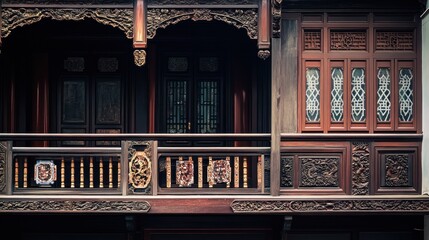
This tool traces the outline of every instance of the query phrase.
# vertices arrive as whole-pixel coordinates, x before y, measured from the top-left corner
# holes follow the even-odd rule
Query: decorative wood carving
[[[152,169],[151,153],[152,147],[151,142],[145,141],[130,141],[128,146],[128,155],[129,171],[128,175],[129,187],[130,191],[137,192],[150,193],[151,191]]]
[[[82,4],[86,5],[107,4],[132,4],[134,0],[2,0],[3,4],[41,4],[39,5],[46,4]]]
[[[135,50],[133,54],[134,56],[134,61],[135,65],[140,67],[144,65],[146,62],[146,51],[144,50]]]
[[[414,36],[413,32],[393,32],[381,31],[377,31],[376,36],[376,50],[392,50],[396,51],[401,50],[412,51],[414,48]]]
[[[157,29],[161,28],[165,28],[171,25],[173,25],[185,20],[202,21],[211,21],[215,20],[224,22],[233,26],[239,29],[244,28],[247,32],[248,36],[252,39],[257,39],[258,33],[258,13],[257,9],[191,9],[193,8],[185,9],[167,9],[153,8],[147,10],[147,38],[152,39],[155,37]]]
[[[0,212],[44,212],[65,213],[63,212],[84,213],[94,212],[101,213],[106,212],[110,213],[123,212],[123,213],[128,212],[145,213],[149,211],[151,206],[147,201],[91,201],[87,200],[83,201],[77,200],[78,201],[68,200],[20,200],[0,200]]]
[[[133,37],[133,9],[95,9],[81,8],[71,9],[63,8],[65,9],[53,8],[6,8],[2,7],[2,34],[4,38],[9,36],[12,30],[16,28],[35,23],[47,18],[55,20],[69,20],[78,21],[86,19],[92,19],[102,24],[118,28],[124,32],[127,38],[132,39]]]
[[[390,187],[405,187],[410,185],[409,172],[409,154],[385,154],[385,186]]]
[[[304,50],[321,50],[322,43],[321,36],[321,30],[305,30],[304,33]]]
[[[0,142],[0,193],[4,192],[6,185],[6,163],[7,151],[6,142]]]
[[[301,157],[300,160],[300,173],[301,171],[300,187],[338,187],[339,185],[338,173],[340,158],[338,157]]]
[[[280,37],[281,29],[281,5],[283,0],[272,0],[272,34],[274,38],[278,38]]]
[[[352,143],[352,195],[369,195],[370,168],[369,147],[369,143],[354,142],[356,143]]]
[[[295,159],[291,156],[292,157],[282,157],[281,160],[281,171],[280,178],[281,176],[280,182],[280,186],[283,187],[292,187],[293,185],[293,159]]]
[[[419,213],[425,213],[429,212],[429,203],[428,199],[395,199],[391,200],[379,199],[335,199],[331,200],[235,200],[231,203],[231,207],[234,213],[289,213],[293,212],[298,213],[321,212],[353,212],[360,213],[372,212]]]
[[[367,35],[365,31],[359,32],[355,32],[335,31],[331,31],[330,36],[330,42],[331,50],[366,50],[367,46],[366,39],[367,41]]]
[[[213,4],[220,5],[240,5],[257,4],[257,0],[209,0],[211,1],[203,0],[148,0],[149,4],[154,5],[215,5]]]
[[[258,53],[258,57],[263,60],[265,60],[270,57],[270,51],[268,50],[259,50]]]

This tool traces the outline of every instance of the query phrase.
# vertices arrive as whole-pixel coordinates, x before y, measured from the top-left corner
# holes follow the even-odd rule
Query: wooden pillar
[[[422,89],[420,90],[422,94],[422,120],[422,133],[429,133],[429,95],[425,93],[429,92],[429,68],[427,67],[429,63],[429,0],[428,2],[427,9],[422,16],[422,40],[422,58],[421,62],[422,70],[422,77],[421,79]],[[424,134],[422,144],[422,193],[429,194],[429,138],[428,134]]]
[[[145,0],[135,0],[134,9],[134,28],[133,43],[133,47],[136,48],[146,48],[147,43],[146,24],[146,5]]]
[[[49,131],[49,75],[48,77],[49,72],[48,57],[46,53],[40,53],[34,55],[33,62],[33,71],[34,81],[32,107],[33,112],[32,115],[32,131],[38,133],[48,133]],[[48,146],[48,141],[34,143],[39,146]]]
[[[272,38],[272,69],[271,92],[271,155],[270,159],[271,163],[270,170],[271,168],[270,185],[271,195],[275,196],[279,196],[280,186],[280,120],[279,116],[281,97],[281,91],[280,91],[282,82],[281,75],[281,38]]]

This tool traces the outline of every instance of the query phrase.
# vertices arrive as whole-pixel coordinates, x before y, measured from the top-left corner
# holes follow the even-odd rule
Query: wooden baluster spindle
[[[226,187],[229,188],[230,188],[230,183],[231,179],[230,178],[228,183],[227,181]],[[230,156],[226,157],[226,162],[227,160],[230,164],[230,157],[228,157]],[[230,175],[229,178],[231,177]]]
[[[257,187],[258,189],[262,189],[262,180],[263,168],[261,155],[258,156],[257,169]]]
[[[90,167],[89,172],[90,170],[89,179],[90,177],[89,182],[89,188],[93,188],[94,186],[94,180],[93,182],[94,178],[93,180],[94,176],[94,163],[92,155],[90,158]]]
[[[75,188],[75,161],[73,156],[71,159],[71,168],[70,172],[71,176],[71,188]]]
[[[17,157],[15,160],[15,187],[16,189],[19,188],[19,162]]]
[[[113,188],[113,170],[112,157],[109,157],[109,188]]]
[[[82,156],[80,159],[80,188],[84,188],[84,160]]]
[[[239,157],[237,156],[235,157],[234,158],[234,186],[235,188],[239,188],[239,177],[240,175],[239,170],[240,172],[239,165]]]
[[[103,166],[103,159],[101,156],[99,159],[99,188],[104,188],[104,184],[103,180],[104,182],[103,169],[104,171]]]
[[[166,160],[166,186],[167,188],[171,188],[171,157],[167,157]]]
[[[122,159],[118,158],[118,188],[120,187],[121,183],[121,160]]]
[[[212,188],[213,186],[213,181],[212,177],[213,171],[213,161],[211,156],[209,156],[208,172],[208,177],[207,175],[208,180],[207,178],[209,184],[209,188]]]
[[[243,160],[243,188],[248,188],[248,166],[247,157],[244,157]]]
[[[25,157],[24,160],[24,165],[23,180],[23,188],[27,188],[28,184],[27,185],[28,178],[27,173],[28,175],[28,168],[27,157]]]
[[[198,188],[202,188],[203,186],[203,159],[202,157],[198,157]]]
[[[63,157],[61,160],[61,188],[65,188],[65,162]]]

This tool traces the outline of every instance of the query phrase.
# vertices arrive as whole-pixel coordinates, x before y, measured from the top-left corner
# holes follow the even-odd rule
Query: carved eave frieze
[[[250,39],[257,39],[258,33],[258,9],[220,9],[198,8],[199,9],[191,8],[173,8],[169,9],[163,8],[149,8],[147,14],[147,35],[148,39],[153,39],[155,36],[158,29],[170,26],[186,20],[201,21],[213,21],[215,20],[227,23],[239,29],[245,29]]]
[[[0,201],[0,213],[8,212],[31,213],[69,213],[141,213],[145,213],[149,211],[151,207],[147,201],[130,201],[106,200],[102,201],[96,200],[90,201],[92,200],[10,200],[4,199]]]
[[[102,24],[111,26],[122,30],[127,38],[132,39],[133,37],[133,9],[115,8],[117,9],[111,8],[7,8],[3,6],[1,16],[2,14],[2,37],[6,39],[14,29],[41,21],[42,19],[63,20],[67,20],[78,21],[88,19],[92,19]]]
[[[323,199],[317,200],[249,200],[235,200],[231,203],[231,207],[234,213],[318,213],[384,213],[429,213],[429,198],[421,198],[419,199],[337,199],[327,200]]]

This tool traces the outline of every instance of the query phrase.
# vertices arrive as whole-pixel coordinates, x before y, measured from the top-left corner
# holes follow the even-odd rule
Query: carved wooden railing
[[[0,137],[0,193],[12,195],[35,194],[107,194],[120,195],[143,194],[153,195],[162,194],[261,194],[266,192],[268,177],[265,176],[269,157],[269,147],[159,147],[157,142],[180,141],[229,141],[229,145],[247,144],[254,145],[268,140],[269,134],[106,134],[8,134],[2,133]],[[64,146],[64,143],[85,144],[84,146]]]

